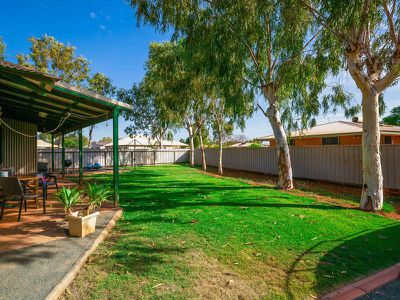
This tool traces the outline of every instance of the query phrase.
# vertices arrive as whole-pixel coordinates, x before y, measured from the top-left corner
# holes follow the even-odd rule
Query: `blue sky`
[[[40,37],[44,34],[51,35],[63,42],[76,46],[78,55],[82,55],[91,61],[92,72],[102,72],[111,78],[116,86],[120,87],[129,88],[133,82],[140,81],[144,74],[144,65],[148,52],[149,42],[169,40],[170,36],[157,33],[154,28],[147,26],[137,27],[134,12],[125,0],[71,0],[67,1],[55,0],[22,0],[16,1],[0,0],[0,34],[7,45],[6,56],[9,61],[15,61],[16,54],[29,52],[29,44],[27,40],[30,36]],[[258,111],[246,124],[244,134],[251,138],[272,133],[268,120]],[[385,98],[388,109],[400,105],[399,85],[389,89],[385,94]],[[338,79],[329,79],[331,85],[338,80],[344,84],[347,90],[353,93],[356,99],[360,99],[358,91],[348,75],[344,74]],[[95,140],[112,135],[112,125],[110,121],[96,126],[94,134]],[[340,111],[337,115],[321,116],[317,121],[322,123],[344,118]],[[121,118],[120,125],[120,137],[125,136],[123,130],[128,124]],[[185,138],[187,134],[182,130],[175,134],[175,139]]]

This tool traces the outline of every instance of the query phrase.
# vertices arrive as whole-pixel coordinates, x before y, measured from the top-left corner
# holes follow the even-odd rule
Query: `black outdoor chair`
[[[30,193],[28,188],[24,186],[21,182],[18,177],[0,177],[1,196],[0,197],[1,205],[1,209],[0,220],[2,220],[6,203],[6,202],[11,201],[18,201],[19,205],[18,222],[19,222],[21,218],[22,207],[24,204],[25,213],[27,210],[27,206],[26,201],[32,199],[37,203],[39,195],[37,194]]]

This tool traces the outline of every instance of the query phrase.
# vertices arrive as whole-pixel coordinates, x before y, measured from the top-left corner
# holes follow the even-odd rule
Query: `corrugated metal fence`
[[[119,158],[120,166],[147,165],[188,162],[188,151],[184,149],[176,149],[170,150],[164,149],[162,150],[146,150],[124,151],[119,151]],[[99,150],[84,150],[83,156],[84,166],[92,164],[98,163],[106,167],[113,165],[113,151]],[[38,149],[38,161],[48,163],[48,167],[51,168],[51,149]],[[65,158],[72,160],[72,165],[70,168],[79,168],[79,152],[75,150],[71,151],[67,150],[65,152]],[[55,166],[57,170],[61,169],[62,154],[60,149],[55,149]]]
[[[361,146],[323,146],[291,147],[290,149],[294,178],[300,178],[327,181],[348,184],[362,184],[362,163]],[[223,154],[223,166],[226,168],[270,174],[276,175],[278,171],[277,166],[277,154],[275,148],[225,148]],[[384,182],[384,188],[400,189],[400,145],[382,145],[381,147]],[[218,160],[218,149],[206,149],[206,157],[207,165],[213,166],[217,166]],[[195,153],[195,160],[196,164],[201,164],[201,152],[197,149]]]

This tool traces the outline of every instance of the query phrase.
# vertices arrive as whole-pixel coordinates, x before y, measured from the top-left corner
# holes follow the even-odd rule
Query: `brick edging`
[[[114,215],[99,235],[93,242],[89,249],[87,249],[83,255],[76,261],[47,295],[46,294],[45,300],[55,300],[59,298],[74,279],[82,266],[86,261],[88,257],[92,254],[97,247],[104,239],[108,235],[109,231],[113,228],[116,222],[122,215],[122,209],[116,211]]]
[[[325,300],[339,300],[344,299],[349,300],[354,299],[358,297],[363,296],[376,289],[386,284],[395,280],[400,279],[400,263],[397,264],[356,282],[348,285],[325,296],[320,299]]]

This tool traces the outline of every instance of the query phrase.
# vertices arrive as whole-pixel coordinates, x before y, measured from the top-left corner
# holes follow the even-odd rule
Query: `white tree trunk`
[[[207,167],[206,162],[205,150],[203,142],[202,131],[201,133],[201,128],[199,128],[199,136],[201,152],[202,164],[202,170],[205,171],[206,171]]]
[[[383,205],[383,179],[381,163],[380,144],[379,113],[379,106],[378,102],[379,94],[374,91],[374,89],[370,89],[369,91],[363,91],[362,96],[363,133],[362,138],[362,155],[363,177],[363,185],[360,206],[361,210],[376,211],[381,209]]]
[[[190,148],[189,153],[189,162],[191,167],[193,167],[195,166],[194,155],[194,141],[193,130],[193,126],[189,123],[188,122],[187,127],[189,138],[189,144]]]
[[[278,155],[278,180],[277,187],[281,189],[287,189],[285,190],[293,189],[293,179],[291,162],[289,148],[285,131],[281,121],[278,104],[278,98],[273,87],[267,86],[264,91],[264,94],[267,99],[269,103],[269,107],[266,113],[267,118],[268,118],[272,128],[276,142],[276,146]]]
[[[219,154],[218,169],[218,173],[219,175],[223,175],[223,165],[222,161],[223,155],[223,137],[222,128],[223,127],[219,126],[219,133],[218,131],[219,137]]]
[[[93,125],[89,127],[88,138],[88,148],[90,148],[92,143],[92,137],[95,125]]]

